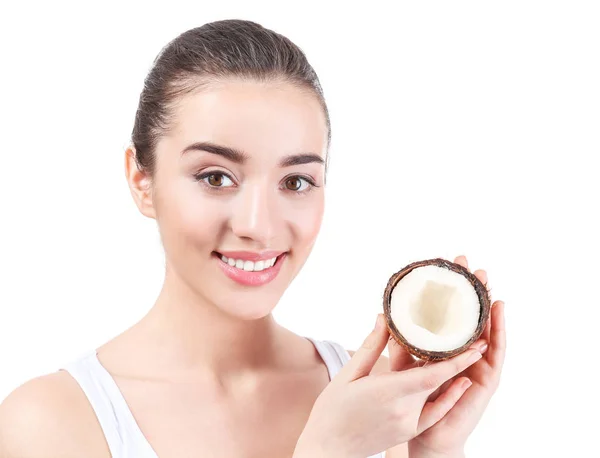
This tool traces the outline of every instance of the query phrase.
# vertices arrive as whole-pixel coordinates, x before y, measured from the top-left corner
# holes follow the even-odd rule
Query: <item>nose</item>
[[[278,212],[276,208],[276,198],[274,190],[268,190],[266,186],[258,183],[254,184],[246,183],[242,190],[238,193],[234,204],[231,209],[231,227],[234,234],[243,239],[249,239],[262,247],[271,247],[272,240],[276,233],[278,223],[277,219]]]

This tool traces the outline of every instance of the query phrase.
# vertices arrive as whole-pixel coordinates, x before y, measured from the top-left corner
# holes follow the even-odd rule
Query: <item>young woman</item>
[[[420,366],[390,340],[390,359],[379,356],[390,339],[382,319],[355,354],[335,343],[304,338],[276,324],[271,313],[283,293],[307,260],[319,231],[324,209],[324,188],[330,133],[328,112],[317,76],[300,49],[287,39],[250,21],[222,20],[183,33],[161,51],[145,82],[135,119],[131,146],[125,153],[126,176],[135,203],[143,215],[156,220],[166,256],[166,273],[162,289],[151,311],[132,328],[59,371],[28,382],[14,391],[0,407],[0,457],[290,457],[381,457],[386,449],[390,457],[462,457],[463,447],[498,384],[504,354],[503,303],[496,302],[484,337],[470,350],[446,362]],[[485,271],[476,271],[481,280],[487,282]],[[465,257],[454,260],[466,266]]]

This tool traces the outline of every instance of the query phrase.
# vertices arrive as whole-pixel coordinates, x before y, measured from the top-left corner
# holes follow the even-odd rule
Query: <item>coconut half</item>
[[[482,334],[489,316],[491,300],[487,288],[477,277],[462,266],[440,258],[411,263],[396,273],[389,280],[383,296],[384,313],[391,336],[417,358],[433,361],[447,359],[467,350]]]

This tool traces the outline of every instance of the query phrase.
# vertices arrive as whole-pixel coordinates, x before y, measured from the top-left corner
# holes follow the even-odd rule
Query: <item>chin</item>
[[[244,321],[253,321],[260,320],[270,315],[274,309],[274,305],[269,307],[265,306],[257,306],[248,301],[241,301],[241,303],[235,303],[217,304],[217,307],[223,312],[233,318]]]
[[[281,261],[281,265],[277,275],[269,282],[261,285],[251,286],[239,283],[223,274],[223,266],[218,266],[217,271],[214,280],[202,285],[203,289],[202,294],[216,307],[224,313],[237,319],[249,321],[262,319],[270,315],[278,303],[292,279],[289,274],[294,270],[294,258],[289,256],[287,251]],[[212,263],[222,263],[215,256],[211,255]]]

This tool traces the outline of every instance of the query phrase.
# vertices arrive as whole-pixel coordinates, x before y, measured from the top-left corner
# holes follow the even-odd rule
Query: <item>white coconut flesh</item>
[[[442,267],[428,265],[413,269],[400,280],[391,292],[390,303],[390,316],[398,330],[409,343],[420,349],[428,351],[449,351],[461,347],[472,337],[477,328],[480,312],[480,303],[475,289],[465,276]]]

